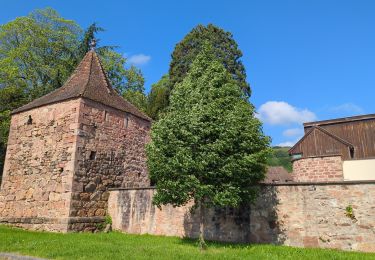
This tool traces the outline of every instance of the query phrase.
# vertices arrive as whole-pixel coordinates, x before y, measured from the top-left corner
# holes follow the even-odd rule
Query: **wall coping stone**
[[[293,162],[305,159],[323,158],[332,157],[341,157],[342,159],[342,155],[340,154],[332,154],[328,155],[319,155],[311,156],[303,157],[290,160]]]
[[[256,186],[326,186],[333,185],[331,186],[338,185],[352,185],[371,184],[375,184],[375,180],[359,180],[357,181],[337,181],[317,182],[292,182],[294,181],[289,182],[269,183],[260,183],[257,185],[253,185]],[[118,188],[109,188],[108,191],[132,190],[155,190],[156,188],[155,186],[151,186],[149,187],[138,187]]]

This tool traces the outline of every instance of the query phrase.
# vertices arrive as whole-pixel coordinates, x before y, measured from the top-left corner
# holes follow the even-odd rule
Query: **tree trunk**
[[[206,250],[207,248],[207,246],[204,239],[204,228],[205,210],[204,203],[202,202],[200,202],[200,218],[199,241],[199,246],[200,250]]]

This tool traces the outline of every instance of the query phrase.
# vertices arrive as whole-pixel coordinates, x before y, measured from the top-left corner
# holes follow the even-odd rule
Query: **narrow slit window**
[[[31,115],[28,116],[27,125],[31,125],[33,121],[32,117],[31,116]]]
[[[96,152],[95,151],[91,151],[90,154],[89,158],[91,159],[89,160],[95,160],[96,158]]]
[[[354,157],[354,148],[352,147],[349,148],[350,158],[353,159]]]
[[[128,115],[125,115],[124,124],[125,128],[128,128],[129,120]]]

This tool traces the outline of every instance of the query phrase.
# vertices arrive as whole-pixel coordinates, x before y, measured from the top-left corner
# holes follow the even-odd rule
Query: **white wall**
[[[364,160],[353,160],[345,161],[343,162],[343,166],[344,180],[375,180],[375,159],[368,159]]]

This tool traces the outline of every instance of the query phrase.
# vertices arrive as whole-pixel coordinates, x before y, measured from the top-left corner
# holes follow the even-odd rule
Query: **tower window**
[[[125,128],[128,128],[129,119],[127,114],[125,115],[124,124]]]
[[[30,114],[27,121],[27,125],[31,125],[33,121],[33,120]]]
[[[90,154],[89,159],[91,160],[95,160],[96,158],[96,152],[95,151],[91,151]]]

